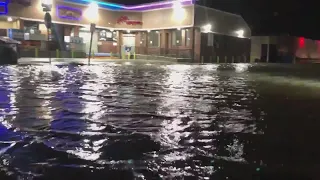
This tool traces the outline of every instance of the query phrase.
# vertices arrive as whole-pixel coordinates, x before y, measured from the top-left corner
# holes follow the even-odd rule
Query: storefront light
[[[53,2],[52,0],[41,0],[41,5],[43,9],[43,11],[48,12],[46,11],[51,11]]]
[[[84,14],[87,19],[91,22],[94,22],[98,20],[99,14],[98,10],[99,8],[98,4],[94,1],[90,3],[87,9],[86,9]]]
[[[47,5],[48,6],[52,5],[53,1],[52,3],[52,0],[41,0],[41,2],[43,5]]]
[[[182,4],[181,0],[175,0],[173,3],[172,7],[173,9],[173,19],[176,21],[180,22],[184,20],[186,16],[186,14],[185,10],[182,6]]]
[[[237,30],[236,33],[239,38],[243,38],[244,36],[244,30],[240,29],[241,30]]]
[[[172,3],[172,7],[175,9],[177,9],[182,8],[182,4],[181,0],[176,0]]]
[[[206,33],[211,32],[212,26],[211,24],[207,24],[202,27],[204,33]]]
[[[12,22],[13,21],[12,17],[8,17],[7,20],[8,22]]]

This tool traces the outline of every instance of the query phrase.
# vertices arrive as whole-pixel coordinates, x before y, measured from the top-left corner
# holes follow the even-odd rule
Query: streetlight
[[[49,55],[49,61],[51,65],[51,57],[49,45],[49,31],[51,28],[52,22],[52,18],[49,12],[51,11],[52,7],[52,0],[41,0],[41,5],[43,9],[43,12],[45,12],[44,20],[47,30],[47,39],[48,43],[47,44],[47,48]]]
[[[88,61],[88,65],[90,65],[91,56],[92,44],[93,38],[93,34],[96,28],[96,24],[92,22],[94,21],[98,21],[99,14],[98,13],[99,6],[98,5],[95,1],[92,1],[89,5],[85,12],[85,14],[88,19],[91,23],[90,24],[90,34],[91,32],[90,43],[89,52]]]

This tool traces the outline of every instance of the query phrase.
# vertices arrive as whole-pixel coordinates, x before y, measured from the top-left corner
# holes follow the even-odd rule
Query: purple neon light
[[[173,6],[177,1],[181,3],[183,5],[190,5],[194,4],[194,0],[175,0],[158,2],[146,4],[129,6],[112,3],[105,2],[92,0],[63,0],[69,2],[73,2],[81,4],[87,5],[92,2],[95,2],[101,7],[109,9],[126,10],[130,10],[135,11],[133,10],[140,11],[149,10],[163,8],[169,8]]]
[[[170,4],[158,4],[156,5],[151,8],[149,7],[150,8],[143,7],[135,9],[133,10],[138,11],[142,11],[154,9],[159,9],[170,8],[173,6]],[[192,1],[186,1],[180,4],[183,6],[191,5],[193,4]]]
[[[7,5],[4,5],[0,4],[0,8],[1,12],[0,10],[0,15],[4,15],[8,14],[8,9]]]
[[[154,9],[158,7],[156,6],[164,6],[168,5],[172,6],[175,2],[176,1],[163,1],[165,2],[160,2],[147,4],[131,6],[123,6],[124,9],[129,10],[134,10],[139,9],[143,10]],[[175,0],[181,3],[182,4],[186,2],[188,2],[192,4],[193,4],[193,1],[191,0]]]
[[[59,5],[58,4],[56,12],[58,17],[62,19],[75,20],[77,21],[81,20],[82,16],[82,10],[78,8],[71,7],[67,6]],[[60,10],[64,10],[75,11],[79,13],[80,15],[80,17],[78,18],[70,16],[65,15],[61,15],[60,12]]]
[[[7,5],[9,2],[9,0],[0,0],[0,4],[3,5]]]

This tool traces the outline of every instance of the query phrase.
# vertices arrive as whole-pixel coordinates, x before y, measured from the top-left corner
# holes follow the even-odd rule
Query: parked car
[[[22,44],[18,41],[14,40],[7,37],[0,37],[0,65],[9,64],[16,64],[18,63],[19,53],[19,46],[17,45]]]

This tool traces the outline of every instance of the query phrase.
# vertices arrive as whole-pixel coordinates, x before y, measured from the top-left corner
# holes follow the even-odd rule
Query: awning
[[[16,40],[14,40],[4,36],[0,36],[0,41],[6,44],[21,44],[21,42]]]

